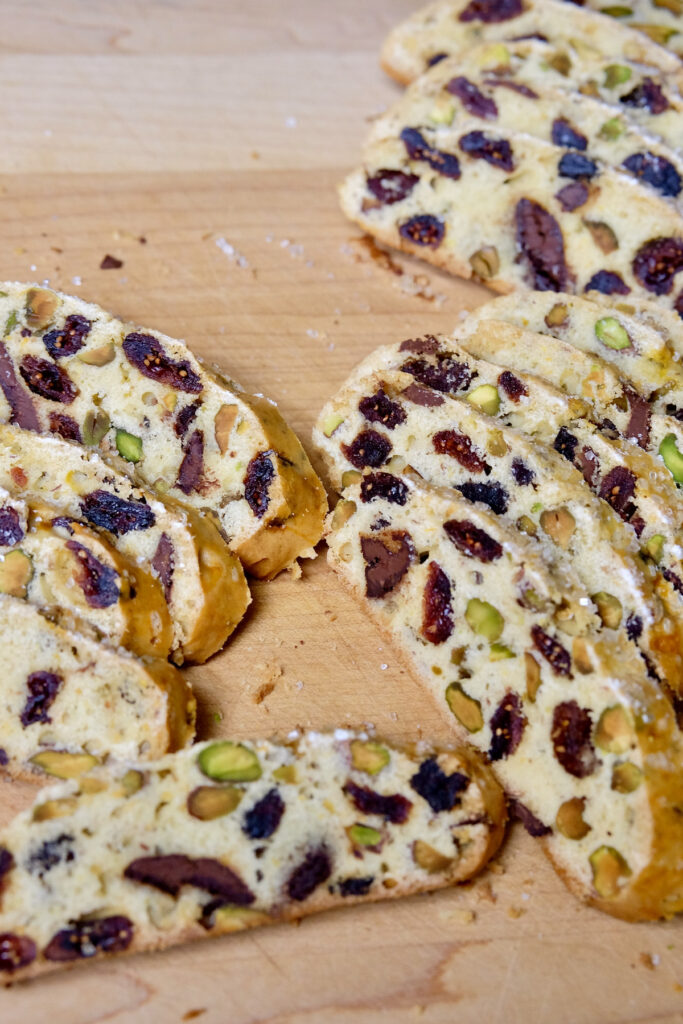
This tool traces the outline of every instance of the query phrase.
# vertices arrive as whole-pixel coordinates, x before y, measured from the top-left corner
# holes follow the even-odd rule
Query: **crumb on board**
[[[472,925],[476,920],[476,912],[467,908],[457,908],[454,910],[448,910],[443,912],[439,915],[442,921],[447,924],[460,925]]]
[[[124,265],[122,260],[108,253],[107,252],[100,263],[100,269],[104,270],[111,269],[119,269]]]
[[[240,268],[249,268],[249,263],[245,256],[222,236],[215,239],[215,244],[223,254],[227,256],[230,261]]]
[[[526,909],[511,904],[507,911],[507,915],[512,919],[518,919],[526,913]]]
[[[660,965],[660,956],[657,954],[652,954],[648,952],[641,952],[639,955],[639,962],[647,969],[653,971]]]

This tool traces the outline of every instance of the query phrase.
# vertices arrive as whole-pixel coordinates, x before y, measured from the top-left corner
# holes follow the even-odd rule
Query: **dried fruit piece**
[[[445,694],[446,700],[451,711],[468,732],[476,732],[483,728],[484,722],[480,702],[466,694],[459,683],[453,682],[447,688]]]
[[[445,177],[457,180],[460,176],[460,166],[457,156],[437,149],[429,144],[420,132],[414,128],[406,127],[400,132],[400,137],[404,144],[409,157],[413,160],[423,161]]]
[[[262,771],[257,754],[252,750],[243,745],[230,741],[218,741],[204,748],[198,756],[198,764],[201,771],[208,777],[218,781],[245,782],[254,781],[261,777]]]
[[[291,899],[301,902],[310,896],[317,887],[328,879],[333,871],[329,851],[324,847],[308,852],[302,863],[294,871],[287,882],[287,893]]]
[[[79,393],[77,388],[66,371],[49,360],[26,354],[22,359],[19,369],[22,377],[31,391],[47,400],[67,404],[71,404]]]
[[[366,593],[369,598],[382,598],[396,587],[407,571],[415,556],[414,546],[409,534],[404,531],[396,531],[377,537],[361,537],[361,549],[365,563]]]
[[[626,330],[620,322],[614,317],[608,316],[597,320],[594,328],[596,336],[599,340],[609,348],[616,350],[622,350],[632,347],[632,342]]]
[[[587,150],[587,138],[576,129],[567,118],[561,117],[554,119],[551,130],[551,139],[554,144],[563,148],[569,148],[582,151]]]
[[[146,377],[179,391],[196,394],[202,391],[201,381],[188,360],[174,360],[166,353],[158,339],[150,335],[134,332],[127,335],[123,342],[123,350],[130,363]]]
[[[350,743],[351,764],[354,769],[373,775],[377,774],[390,763],[390,754],[388,749],[380,743],[371,740],[367,741],[356,739]]]
[[[574,179],[589,180],[595,176],[598,172],[598,166],[594,161],[580,153],[571,151],[564,154],[561,158],[558,164],[558,171],[561,176],[568,177]]]
[[[4,546],[13,547],[23,539],[25,533],[18,510],[10,506],[5,506],[0,508],[0,546]]]
[[[594,887],[599,896],[609,899],[616,897],[619,892],[621,879],[630,877],[632,873],[626,861],[616,849],[610,846],[602,845],[590,855],[589,860],[592,870]]]
[[[382,833],[376,829],[366,825],[357,823],[345,829],[354,847],[361,848],[375,848],[379,847],[382,841]]]
[[[187,799],[187,808],[190,815],[201,820],[208,821],[227,815],[236,809],[242,799],[243,791],[233,786],[214,787],[210,786],[199,786],[191,791]]]
[[[480,21],[484,23],[498,23],[513,19],[523,12],[522,0],[471,0],[458,16],[460,21],[464,22],[475,21]]]
[[[564,506],[553,510],[544,510],[540,516],[540,524],[543,530],[563,549],[567,548],[575,531],[576,525],[575,519]]]
[[[574,181],[565,186],[556,193],[555,197],[561,205],[564,212],[572,212],[582,206],[587,202],[590,193],[586,184],[581,181]]]
[[[634,153],[623,161],[623,166],[633,175],[651,186],[661,194],[665,196],[675,197],[679,195],[683,186],[680,175],[672,163],[660,155],[649,152]]]
[[[515,798],[510,798],[509,803],[511,815],[519,819],[523,825],[528,834],[534,837],[541,837],[550,834],[552,829],[547,826],[529,810],[529,808],[519,800]]]
[[[468,601],[465,614],[466,621],[475,634],[482,636],[490,642],[497,640],[502,634],[504,627],[504,618],[492,604],[477,598],[473,598]]]
[[[445,87],[448,92],[458,98],[469,114],[486,119],[495,119],[498,115],[498,109],[494,100],[484,95],[473,82],[462,76],[457,76],[449,81]]]
[[[502,515],[506,514],[509,495],[503,486],[496,482],[489,483],[474,481],[470,481],[457,485],[456,489],[468,500],[474,503],[479,502],[486,504],[495,514]]]
[[[403,200],[410,194],[419,180],[419,175],[403,172],[399,170],[384,169],[379,171],[374,175],[366,177],[366,187],[381,204],[390,205]]]
[[[35,942],[27,936],[22,936],[7,932],[0,934],[0,972],[12,972],[28,965],[35,960],[37,953]]]
[[[496,560],[502,556],[503,548],[498,542],[469,520],[448,520],[444,525],[444,529],[448,537],[462,553],[486,563]]]
[[[666,435],[660,444],[658,451],[664,462],[667,468],[671,473],[676,483],[683,484],[683,455],[677,448],[675,435],[671,433]]]
[[[627,522],[631,519],[636,508],[630,501],[635,492],[637,480],[634,473],[624,466],[616,466],[605,476],[600,488],[599,496],[610,504],[615,511]]]
[[[179,468],[176,486],[187,496],[193,491],[201,491],[203,485],[204,463],[204,436],[202,430],[195,430],[183,446],[184,456]],[[244,481],[245,485],[245,497],[255,515],[259,518],[264,514],[268,503],[263,490],[267,483],[266,476],[271,479],[274,472],[266,453],[261,453],[250,460]],[[271,466],[269,477],[266,463]],[[265,505],[260,504],[265,500]]]
[[[527,720],[522,710],[522,703],[518,694],[509,691],[503,698],[490,720],[491,742],[488,753],[491,761],[495,761],[506,758],[515,752],[521,741]]]
[[[482,280],[488,280],[496,276],[500,268],[500,260],[497,248],[494,246],[484,246],[469,257],[469,262],[472,269],[473,275]]]
[[[368,502],[380,498],[401,506],[405,505],[408,494],[407,484],[399,478],[389,473],[383,472],[365,474],[361,481],[360,494],[363,502]]]
[[[619,101],[624,105],[647,110],[654,115],[661,114],[671,106],[660,85],[646,75],[639,84],[630,92],[619,97]]]
[[[595,273],[586,285],[583,291],[588,292],[594,290],[606,295],[618,294],[622,295],[626,295],[630,294],[631,290],[625,283],[619,274],[615,272],[604,270],[600,270]]]
[[[467,364],[458,362],[446,355],[437,354],[435,363],[422,359],[409,360],[401,366],[401,370],[413,376],[426,387],[445,393],[456,393],[469,387],[474,375]]]
[[[554,710],[551,731],[551,738],[556,758],[567,772],[577,778],[584,778],[591,775],[599,764],[591,740],[591,715],[589,710],[580,707],[574,700],[560,703]]]
[[[435,393],[430,389],[414,383],[403,390],[402,396],[415,404],[425,407],[437,407],[443,404],[444,400],[440,394]]]
[[[387,437],[373,429],[361,431],[349,445],[341,444],[341,450],[350,463],[358,469],[362,469],[366,467],[377,468],[387,462],[392,449],[391,443]]]
[[[613,754],[623,754],[637,743],[631,718],[625,707],[621,705],[613,705],[602,712],[595,731],[595,743],[601,749]]]
[[[489,384],[485,384],[475,387],[467,396],[467,401],[488,415],[493,416],[497,415],[500,407],[500,397],[496,387]]]
[[[634,792],[641,784],[644,778],[643,772],[639,767],[628,761],[615,764],[612,770],[611,787],[614,791],[624,794]]]
[[[527,267],[527,280],[530,286],[540,291],[565,291],[569,278],[565,259],[563,235],[557,221],[542,205],[531,199],[524,198],[519,200],[515,208],[516,240],[521,256]]]
[[[30,763],[40,768],[48,774],[63,779],[69,779],[76,778],[90,770],[99,763],[98,758],[93,755],[84,753],[80,754],[53,750],[44,750],[30,758]]]
[[[268,838],[277,830],[285,809],[285,804],[278,790],[274,788],[268,791],[246,814],[242,828],[243,832],[251,838],[260,840]]]
[[[556,826],[562,835],[572,840],[581,840],[591,831],[591,826],[587,824],[583,818],[583,814],[585,807],[585,797],[575,797],[566,801],[559,807],[555,821]]]
[[[424,841],[419,839],[413,843],[413,858],[416,864],[424,870],[430,873],[442,872],[448,869],[453,860],[453,857],[448,857],[440,853],[433,847]]]
[[[489,468],[487,464],[476,451],[470,438],[465,434],[452,430],[443,430],[434,434],[432,440],[434,450],[439,454],[443,454],[455,459],[458,463],[471,472],[486,472]]]
[[[50,412],[49,417],[49,426],[50,432],[69,440],[81,443],[81,433],[78,423],[71,417],[65,414],[56,412]]]
[[[429,805],[435,814],[448,811],[461,802],[459,794],[465,790],[469,784],[467,776],[457,771],[450,774],[446,773],[439,765],[436,758],[432,757],[422,762],[418,771],[410,778],[410,785]]]
[[[407,820],[412,805],[411,801],[399,794],[384,795],[365,787],[360,786],[348,779],[343,788],[344,793],[362,814],[373,814],[383,817],[388,821],[394,824],[401,824]]]
[[[673,280],[675,276],[683,267],[683,239],[672,237],[659,237],[643,244],[636,254],[633,260],[633,271],[637,279],[644,288],[656,295],[670,294],[673,288]]]
[[[590,596],[597,607],[598,614],[604,626],[611,629],[617,629],[621,622],[623,612],[622,605],[618,598],[611,594],[605,591],[600,591]]]
[[[0,592],[18,598],[26,598],[28,585],[33,575],[33,567],[31,558],[19,548],[5,555],[0,562]]]
[[[405,421],[407,415],[400,405],[389,398],[381,387],[377,392],[370,396],[363,397],[358,404],[359,411],[368,422],[376,422],[391,430]]]
[[[76,923],[73,927],[59,931],[50,941],[43,951],[43,956],[50,961],[64,962],[93,956],[99,953],[115,953],[125,951],[133,940],[134,924],[122,914],[96,920]]]
[[[399,224],[399,235],[413,244],[437,249],[445,236],[445,223],[436,216],[429,214],[418,214]]]
[[[512,148],[508,140],[501,138],[491,137],[480,131],[472,131],[462,136],[459,141],[460,149],[474,159],[482,159],[491,165],[506,171],[512,171],[515,167]]]
[[[539,652],[550,665],[554,674],[571,678],[571,658],[569,652],[554,638],[549,635],[539,625],[533,625],[531,631],[532,641]]]
[[[153,511],[143,502],[125,500],[110,492],[99,489],[85,496],[81,501],[81,510],[86,519],[94,525],[105,529],[117,536],[123,535],[134,530],[146,530],[153,526],[156,520]]]
[[[50,355],[55,359],[72,356],[82,348],[85,340],[91,329],[91,321],[78,314],[72,314],[66,318],[64,325],[61,329],[56,329],[46,333],[43,337],[43,342]],[[113,357],[113,344],[109,343],[111,348]]]
[[[503,370],[498,378],[498,382],[508,398],[515,403],[519,402],[521,398],[528,395],[528,390],[521,380],[508,370]]]
[[[24,728],[37,723],[48,723],[52,721],[48,713],[51,706],[56,698],[63,681],[63,677],[56,673],[45,671],[38,671],[30,674],[26,680],[27,696],[25,704],[20,715],[20,721]]]

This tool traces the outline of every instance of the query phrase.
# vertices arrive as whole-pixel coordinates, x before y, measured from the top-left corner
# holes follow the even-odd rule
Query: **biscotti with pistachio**
[[[74,765],[93,764],[108,757],[152,759],[185,746],[194,736],[195,702],[186,679],[164,659],[137,658],[124,649],[99,642],[89,627],[72,616],[68,626],[50,620],[50,613],[17,598],[0,594],[0,633],[2,637],[3,669],[0,679],[0,697],[4,711],[0,720],[0,763],[12,773],[24,775],[42,771],[69,778]]]
[[[8,424],[0,424],[0,486],[22,501],[50,503],[62,515],[97,530],[120,555],[154,574],[161,584],[173,624],[173,660],[203,662],[222,647],[243,616],[251,598],[240,562],[227,546],[214,522],[195,511],[151,490],[136,486],[127,474],[106,463],[97,453],[54,436],[36,434]]]
[[[683,2],[679,0],[628,0],[624,4],[605,5],[604,0],[587,0],[586,6],[616,19],[632,28],[645,33],[653,42],[673,50],[679,57],[683,57]]]
[[[683,823],[679,810],[683,751],[673,706],[630,646],[618,634],[596,633],[589,620],[579,629],[584,594],[550,566],[529,539],[480,504],[468,503],[457,491],[432,487],[408,472],[396,477],[393,489],[374,489],[372,472],[344,490],[342,510],[331,518],[328,539],[330,564],[397,646],[460,735],[484,753],[533,834],[545,837],[546,849],[561,876],[576,894],[608,913],[631,920],[654,919],[683,911],[683,868],[680,857]],[[569,634],[562,627],[570,620],[574,623]]]
[[[121,322],[93,304],[37,286],[5,283],[0,298],[0,325],[4,325],[0,350],[0,418],[31,430],[58,434],[99,452],[109,462],[133,470],[138,481],[195,509],[213,515],[247,569],[259,577],[271,577],[301,556],[308,556],[321,535],[326,503],[324,492],[301,445],[272,402],[259,395],[250,395],[220,372],[201,363],[183,343],[156,332]]]
[[[193,939],[211,937],[351,904],[400,897],[466,881],[482,869],[501,843],[506,813],[503,795],[489,768],[470,749],[436,749],[424,743],[405,751],[363,734],[339,730],[333,734],[294,734],[284,743],[219,741],[201,744],[152,764],[96,770],[69,783],[40,792],[32,808],[20,815],[0,834],[0,983],[111,954],[157,949]]]

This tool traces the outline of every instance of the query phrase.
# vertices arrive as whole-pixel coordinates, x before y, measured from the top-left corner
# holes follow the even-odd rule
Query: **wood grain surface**
[[[334,186],[355,161],[368,121],[398,94],[377,67],[377,50],[387,28],[414,8],[412,0],[165,0],[0,1],[0,87],[3,103],[0,161],[0,276],[41,281],[91,299],[125,317],[184,338],[201,355],[218,362],[247,387],[271,395],[307,445],[316,411],[358,360],[379,344],[455,326],[460,312],[486,299],[482,288],[453,281],[405,258],[381,256],[346,223],[338,210]],[[546,1024],[683,1023],[683,922],[630,926],[580,906],[565,890],[535,845],[516,824],[493,870],[470,886],[389,906],[361,907],[153,955],[122,958],[0,992],[0,1024],[150,1024],[198,1020],[203,1024]],[[283,734],[295,726],[372,725],[389,738],[447,737],[447,723],[328,571],[323,551],[298,580],[287,574],[268,585],[256,585],[252,610],[227,649],[205,667],[189,670],[200,700],[200,736]],[[0,820],[5,821],[31,799],[31,787],[0,783]],[[98,268],[107,253],[123,262],[119,269]]]

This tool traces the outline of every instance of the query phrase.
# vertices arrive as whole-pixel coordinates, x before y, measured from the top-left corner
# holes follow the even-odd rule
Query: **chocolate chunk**
[[[81,315],[73,314],[67,317],[62,328],[52,330],[43,335],[43,342],[50,356],[55,359],[72,356],[83,347],[85,339],[91,331],[92,322]]]
[[[183,446],[184,455],[180,465],[175,486],[188,496],[193,491],[201,492],[204,485],[204,433],[200,430],[195,430],[185,442]],[[254,457],[250,462],[244,479],[246,499],[255,515],[259,518],[263,515],[268,504],[267,485],[274,474],[272,464],[266,453]],[[270,475],[265,479],[267,474],[266,463],[270,468]],[[260,502],[265,500],[265,504],[262,508]],[[253,468],[256,462],[258,469]]]
[[[624,385],[624,394],[629,404],[630,418],[625,433],[625,437],[636,440],[639,446],[645,449],[649,447],[651,408],[647,400],[632,388]]]
[[[589,188],[583,181],[575,181],[565,186],[556,193],[555,197],[562,207],[564,212],[572,212],[584,205],[589,197]]]
[[[563,176],[581,180],[590,179],[598,173],[598,168],[596,163],[587,157],[574,151],[571,151],[564,154],[560,160],[558,166],[559,173]]]
[[[631,290],[625,283],[620,275],[615,272],[604,270],[600,270],[593,275],[585,287],[583,292],[588,292],[594,290],[606,295],[618,294],[623,295],[630,294]]]
[[[41,424],[31,398],[17,379],[12,361],[4,344],[0,341],[0,386],[11,410],[10,422],[23,428],[37,432],[41,432]]]
[[[361,431],[349,445],[342,443],[340,447],[347,460],[357,469],[362,469],[366,467],[377,468],[388,461],[392,448],[391,443],[387,437],[373,429]]]
[[[16,509],[10,506],[0,507],[0,546],[4,546],[11,547],[19,543],[25,535],[19,513]]]
[[[639,640],[642,634],[643,626],[642,618],[634,613],[631,613],[626,620],[626,631],[629,639],[635,642]]]
[[[13,933],[0,933],[0,972],[12,972],[20,968],[27,966],[35,960],[37,951],[34,941],[27,936],[20,936]]]
[[[470,521],[450,520],[444,523],[444,529],[447,535],[462,554],[486,563],[496,560],[502,556],[503,548],[499,543]]]
[[[491,735],[491,742],[488,754],[491,761],[495,761],[506,758],[515,752],[521,741],[527,720],[522,710],[522,704],[519,695],[509,692],[505,696],[492,716],[490,721]]]
[[[451,601],[451,584],[447,575],[436,562],[432,561],[429,566],[427,581],[423,595],[423,611],[421,633],[426,640],[433,644],[439,644],[445,642],[453,632],[453,617]]]
[[[499,88],[505,88],[529,99],[536,100],[539,98],[539,94],[529,87],[521,83],[502,78],[496,79],[484,79],[483,85]]]
[[[83,498],[80,504],[81,510],[86,519],[94,525],[105,529],[117,536],[123,535],[131,531],[150,529],[155,523],[155,515],[148,505],[142,502],[125,500],[110,492],[103,490],[95,490]]]
[[[455,393],[468,387],[476,375],[466,363],[457,362],[445,354],[438,354],[435,361],[431,362],[425,359],[417,359],[409,360],[401,366],[401,371],[412,375],[423,385],[437,391],[447,393]]]
[[[674,237],[660,237],[645,243],[638,251],[633,261],[633,271],[639,283],[649,291],[657,295],[671,294],[675,276],[683,267],[683,239]]]
[[[47,671],[37,671],[29,675],[26,683],[28,695],[20,716],[21,723],[24,728],[37,723],[48,723],[52,721],[48,712],[56,697],[63,682],[63,676]]]
[[[578,453],[576,457],[576,464],[581,471],[585,481],[592,488],[596,488],[600,478],[600,465],[598,455],[588,446],[584,446]]]
[[[408,351],[415,354],[436,354],[439,349],[439,343],[436,337],[430,335],[417,339],[408,339],[402,342],[399,347],[399,352]]]
[[[680,174],[671,162],[659,155],[648,152],[641,152],[632,155],[623,161],[623,167],[640,180],[651,186],[662,195],[670,197],[675,197],[679,195],[683,186]]]
[[[54,867],[63,862],[72,862],[75,858],[73,847],[75,840],[74,836],[66,833],[62,833],[54,839],[45,841],[30,853],[26,862],[26,868],[29,873],[36,874],[41,878]]]
[[[422,214],[413,216],[399,225],[399,234],[408,241],[417,245],[436,248],[441,244],[445,233],[445,225],[443,221],[431,214]]]
[[[123,265],[123,261],[118,258],[113,256],[110,254],[106,254],[101,261],[100,265],[100,269],[106,270],[107,269],[120,269]]]
[[[246,814],[242,828],[243,832],[252,839],[264,839],[270,837],[277,829],[285,809],[285,804],[278,790],[274,788],[266,793]]]
[[[589,710],[580,707],[575,700],[560,703],[554,710],[551,737],[556,758],[567,772],[577,778],[584,778],[591,775],[599,765],[591,740],[591,714]]]
[[[348,897],[361,897],[367,894],[374,880],[374,876],[369,876],[365,877],[352,877],[345,879],[339,881],[339,893],[343,898]]]
[[[504,515],[507,511],[509,495],[503,486],[496,482],[485,483],[487,482],[468,481],[460,485],[456,485],[456,489],[469,501],[474,503],[479,502],[486,504],[496,515]]]
[[[188,360],[175,360],[168,355],[157,338],[151,335],[134,332],[127,335],[123,342],[123,350],[128,360],[144,376],[179,391],[196,394],[202,392],[202,384],[199,376],[192,367]]]
[[[154,555],[151,562],[151,566],[161,583],[164,591],[165,601],[170,601],[174,568],[174,548],[172,542],[166,533],[162,533]]]
[[[186,405],[180,410],[176,417],[174,424],[174,432],[179,438],[183,438],[196,417],[198,411],[202,403],[200,398]]]
[[[486,472],[490,468],[477,452],[468,436],[453,430],[442,430],[433,435],[432,441],[434,449],[438,454],[446,455],[454,459],[467,470],[471,472]]]
[[[343,792],[360,812],[364,814],[375,814],[394,824],[401,824],[406,821],[412,807],[412,802],[400,794],[383,795],[369,788],[358,785],[349,779],[343,787]]]
[[[408,386],[402,393],[402,397],[415,404],[425,407],[437,407],[443,404],[444,400],[441,395],[426,387],[413,383]]]
[[[599,496],[610,504],[615,511],[626,521],[632,518],[635,508],[630,500],[634,495],[636,487],[636,475],[625,466],[616,466],[605,476],[600,487]]]
[[[512,147],[506,139],[486,136],[482,131],[472,131],[461,137],[459,141],[460,148],[471,157],[477,159],[483,159],[492,166],[508,171],[514,170],[515,166]]]
[[[435,813],[448,811],[461,804],[460,794],[468,787],[470,779],[464,774],[456,771],[448,775],[438,766],[437,759],[433,757],[421,763],[419,771],[410,778],[410,786],[426,801]]]
[[[414,160],[424,161],[431,167],[445,177],[457,180],[460,176],[460,166],[457,156],[437,149],[430,145],[421,133],[415,128],[406,127],[401,132],[400,137],[404,144],[409,157]]]
[[[55,934],[43,952],[44,958],[50,961],[63,962],[92,957],[100,953],[109,954],[125,951],[133,940],[134,928],[131,920],[121,914],[92,921],[77,922],[73,927],[61,930]]]
[[[539,625],[533,625],[531,631],[532,643],[549,664],[554,674],[571,678],[571,658],[569,653],[559,641],[549,635]]]
[[[523,486],[527,486],[532,484],[535,476],[533,470],[526,466],[522,459],[516,457],[512,459],[511,470],[513,478],[518,485]]]
[[[585,151],[587,148],[587,138],[582,134],[565,118],[560,117],[553,121],[551,132],[551,139],[554,144],[563,148]]]
[[[82,443],[81,431],[78,423],[71,417],[65,414],[57,412],[50,412],[49,417],[49,428],[51,432],[67,440],[73,441],[78,443]]]
[[[395,588],[408,570],[415,556],[415,549],[410,535],[404,531],[394,531],[379,537],[361,536],[361,550],[365,562],[366,594],[369,598],[382,598]]]
[[[25,355],[22,360],[20,366],[20,373],[30,390],[47,400],[67,404],[71,404],[79,393],[77,388],[65,370],[59,367],[52,361],[29,355]]]
[[[521,397],[528,395],[528,390],[521,380],[508,370],[504,370],[498,377],[498,383],[508,398],[515,403],[518,403]]]
[[[484,95],[473,82],[462,76],[458,76],[450,80],[446,85],[446,90],[460,100],[463,106],[471,115],[485,119],[495,119],[498,115],[498,109],[494,100]]]
[[[83,591],[87,603],[90,607],[103,609],[111,606],[119,600],[120,592],[118,583],[119,575],[116,570],[104,564],[91,553],[85,546],[74,540],[66,541],[66,548],[74,554],[79,564],[78,569],[74,576],[75,581]]]
[[[524,827],[529,834],[534,837],[540,837],[551,833],[552,829],[541,822],[522,802],[515,798],[509,798],[509,808],[512,816],[521,821]]]
[[[419,175],[407,173],[397,170],[384,169],[379,171],[374,175],[366,177],[366,184],[368,189],[379,202],[385,205],[390,205],[401,201],[407,197],[419,181]]]
[[[406,420],[406,413],[398,403],[391,400],[381,387],[375,394],[362,398],[359,402],[358,409],[368,422],[379,423],[391,431]]]
[[[517,245],[520,251],[520,259],[524,262],[527,272],[527,283],[539,291],[565,291],[569,278],[565,260],[563,235],[555,218],[540,204],[534,200],[523,198],[518,201],[515,211]]]
[[[327,880],[333,871],[329,852],[324,845],[317,849],[307,853],[305,859],[292,873],[287,884],[287,893],[290,899],[301,902],[310,896],[318,886]]]
[[[383,472],[366,474],[361,481],[360,492],[362,501],[366,503],[378,498],[383,499],[393,504],[404,506],[408,495],[408,488],[405,482],[391,474]]]
[[[233,904],[243,906],[251,904],[256,898],[239,876],[230,868],[215,859],[205,857],[193,858],[180,854],[170,854],[136,858],[125,868],[124,877],[132,881],[150,885],[177,898],[182,885],[191,885],[204,890],[212,895],[219,896]]]
[[[563,425],[556,436],[553,446],[557,452],[564,456],[570,462],[574,462],[576,448],[578,444],[578,438],[574,435]]]
[[[459,15],[459,20],[463,22],[478,21],[485,23],[498,23],[510,20],[522,14],[524,10],[522,0],[471,0]]]
[[[618,99],[624,105],[647,110],[655,116],[669,109],[670,104],[660,85],[651,78],[646,76],[634,89]]]

